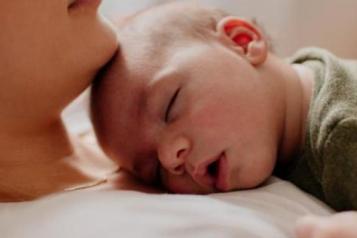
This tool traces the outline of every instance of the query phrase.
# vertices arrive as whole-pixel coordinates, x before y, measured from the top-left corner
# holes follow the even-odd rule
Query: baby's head
[[[272,174],[277,158],[283,124],[281,97],[278,92],[282,89],[278,79],[274,80],[274,66],[278,60],[270,54],[266,38],[258,26],[246,20],[236,17],[231,17],[222,11],[185,3],[176,3],[157,7],[141,12],[122,21],[118,29],[118,36],[121,47],[119,52],[93,85],[92,96],[92,118],[99,141],[105,152],[123,167],[148,182],[155,182],[158,178],[171,192],[184,193],[206,193],[251,188],[260,184]]]

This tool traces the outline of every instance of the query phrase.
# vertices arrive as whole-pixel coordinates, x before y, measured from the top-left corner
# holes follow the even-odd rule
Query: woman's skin
[[[30,1],[22,0],[0,1],[0,68],[0,177],[0,201],[19,201],[31,199],[55,192],[69,189],[74,186],[90,184],[96,181],[92,176],[79,169],[81,161],[78,157],[72,156],[74,151],[60,117],[61,111],[90,84],[99,69],[110,59],[117,49],[117,43],[115,34],[105,20],[98,14],[99,0],[79,0],[75,2],[67,0],[36,0]]]

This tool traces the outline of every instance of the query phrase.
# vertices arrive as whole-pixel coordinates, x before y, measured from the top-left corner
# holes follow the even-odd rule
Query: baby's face
[[[207,193],[249,188],[259,185],[271,175],[276,160],[278,144],[274,120],[269,93],[266,85],[255,68],[245,60],[221,45],[192,44],[190,47],[173,50],[164,65],[151,75],[149,67],[141,67],[138,61],[135,73],[119,72],[120,56],[113,64],[108,77],[128,77],[110,92],[100,92],[113,94],[112,105],[105,105],[107,110],[103,120],[107,122],[110,133],[105,134],[104,149],[125,168],[149,182],[159,178],[163,185],[171,191],[178,193]]]

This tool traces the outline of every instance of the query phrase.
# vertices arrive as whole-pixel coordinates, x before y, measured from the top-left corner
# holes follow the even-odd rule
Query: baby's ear
[[[268,52],[268,46],[265,38],[261,31],[258,28],[258,27],[248,21],[238,17],[229,16],[222,19],[217,25],[217,32],[222,39],[226,42],[228,41],[232,48],[243,57],[247,59],[252,65],[259,65],[265,62]]]

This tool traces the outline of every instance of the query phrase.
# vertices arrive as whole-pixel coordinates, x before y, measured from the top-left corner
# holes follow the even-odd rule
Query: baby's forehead
[[[188,75],[207,64],[211,64],[215,55],[216,50],[213,44],[209,44],[199,41],[191,41],[184,44],[178,45],[173,44],[167,45],[153,49],[142,40],[133,38],[129,36],[119,38],[121,48],[103,77],[102,81],[109,86],[105,89],[111,96],[111,100],[116,102],[117,106],[117,110],[121,112],[119,117],[126,118],[128,114],[130,118],[140,118],[141,114],[139,112],[145,105],[148,93],[152,85],[158,78],[165,79],[162,75]]]
[[[145,87],[148,81],[147,77],[143,77],[140,70],[132,69],[134,70],[130,70],[123,64],[123,60],[119,55],[115,60],[115,61],[107,72],[103,80],[108,82],[108,86],[103,90],[106,90],[109,95],[110,101],[114,102],[113,105],[121,116],[118,118],[124,117],[126,114],[132,118],[136,114],[135,112],[139,106],[141,106],[144,95]]]

